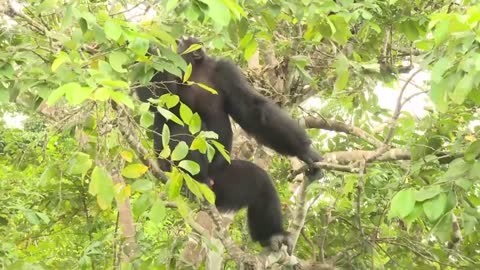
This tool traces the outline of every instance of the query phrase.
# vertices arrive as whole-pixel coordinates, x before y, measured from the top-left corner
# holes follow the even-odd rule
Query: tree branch
[[[306,128],[312,128],[328,130],[332,131],[341,132],[359,137],[360,138],[377,147],[381,147],[384,146],[384,143],[367,132],[357,127],[352,126],[335,120],[315,118],[316,117],[305,117],[302,119],[305,123],[299,123]]]

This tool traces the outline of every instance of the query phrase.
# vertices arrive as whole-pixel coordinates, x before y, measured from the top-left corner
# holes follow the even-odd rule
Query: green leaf
[[[191,134],[195,134],[201,130],[202,122],[199,114],[198,113],[194,113],[191,118],[190,122],[189,123],[189,130]]]
[[[447,204],[447,195],[444,193],[440,193],[439,195],[423,203],[423,208],[424,212],[429,220],[433,222],[434,222],[443,215]]]
[[[193,113],[189,107],[183,103],[181,103],[180,106],[180,116],[183,122],[185,123],[189,123],[193,116]]]
[[[423,208],[421,203],[416,203],[414,208],[412,212],[406,217],[403,219],[407,222],[411,223],[415,221],[418,217],[420,217],[423,212]]]
[[[138,179],[133,182],[131,186],[132,190],[132,191],[139,192],[143,192],[152,191],[154,188],[155,187],[153,182],[149,180],[145,179]]]
[[[477,140],[470,144],[470,145],[466,150],[464,156],[465,161],[472,162],[476,160],[476,159],[480,154],[480,140]]]
[[[452,217],[451,213],[446,215],[445,214],[432,230],[433,235],[437,237],[439,242],[443,243],[451,239],[453,226],[452,225]]]
[[[176,106],[180,101],[180,97],[177,95],[172,94],[168,93],[170,94],[165,94],[160,97],[161,102],[163,102],[168,109],[170,109]]]
[[[165,219],[166,215],[166,208],[163,202],[159,200],[156,200],[151,209],[149,213],[149,217],[152,221],[156,223],[160,223]]]
[[[121,66],[127,62],[129,58],[128,57],[125,53],[117,51],[115,51],[109,54],[109,61],[112,68],[113,69],[116,71],[120,73],[124,73],[128,71]]]
[[[418,23],[415,21],[407,19],[400,23],[400,29],[402,33],[404,33],[407,38],[412,42],[418,39],[420,34],[418,30]]]
[[[83,34],[85,34],[88,30],[88,24],[86,20],[87,19],[81,18],[79,20],[80,29],[81,29]]]
[[[165,6],[167,12],[169,12],[173,10],[174,10],[174,9],[178,4],[178,0],[168,0],[166,4],[166,8]]]
[[[237,4],[235,0],[222,0],[223,3],[238,17],[243,16],[247,16],[247,15],[243,8],[238,4]]]
[[[68,173],[72,174],[76,174],[85,175],[87,172],[91,167],[93,163],[93,161],[88,154],[80,152],[78,152],[74,154],[74,156],[70,159]]]
[[[183,79],[183,83],[185,83],[189,79],[192,72],[192,66],[190,62],[187,66],[187,68],[184,75]]]
[[[460,178],[456,180],[455,179],[455,184],[460,187],[466,191],[471,190],[469,189],[473,186],[473,182],[465,178]]]
[[[159,154],[159,155],[162,159],[166,159],[170,156],[171,152],[171,150],[169,146],[167,144],[167,146],[163,148]]]
[[[206,140],[203,137],[197,136],[193,141],[190,147],[190,150],[198,150],[200,153],[205,154],[207,150],[208,145]]]
[[[36,216],[35,212],[28,210],[29,211],[24,211],[25,218],[26,218],[28,222],[34,225],[36,225],[40,224],[40,222],[37,215]]]
[[[68,54],[62,51],[60,51],[57,56],[55,60],[53,62],[51,68],[52,72],[55,72],[58,68],[60,66],[64,63],[70,63],[71,61],[71,60]]]
[[[183,184],[183,174],[181,173],[177,170],[173,170],[172,174],[169,181],[168,188],[168,197],[171,201],[172,200],[176,198],[180,195],[181,188]]]
[[[199,186],[199,183],[195,180],[189,175],[188,174],[184,174],[184,179],[186,184],[188,188],[197,198],[201,199],[203,198],[202,193]]]
[[[429,93],[432,101],[435,105],[438,111],[442,113],[444,113],[448,110],[447,95],[447,91],[448,89],[440,82],[441,83],[436,83],[432,82],[431,84],[431,88]]]
[[[438,45],[444,42],[448,38],[449,34],[449,29],[450,21],[448,20],[442,20],[437,23],[433,32],[434,39],[436,44]]]
[[[211,163],[216,152],[214,147],[209,144],[207,146],[207,157],[209,162]]]
[[[70,27],[73,21],[74,14],[74,10],[76,10],[76,9],[72,3],[69,3],[66,8],[62,18],[61,19],[61,29],[64,30],[69,27]]]
[[[248,44],[246,47],[244,52],[244,56],[247,61],[249,61],[252,56],[253,56],[256,51],[258,46],[258,42],[254,39],[252,39]]]
[[[97,202],[99,206],[102,210],[109,208],[114,197],[115,192],[114,191],[114,187],[112,179],[109,173],[102,167],[96,166],[93,170],[91,177],[91,180],[89,188],[89,192],[93,195],[97,195]]]
[[[480,160],[478,161],[476,161],[472,166],[469,172],[469,177],[472,179],[476,180],[480,180]]]
[[[227,6],[224,5],[221,1],[215,0],[200,0],[204,3],[208,5],[207,15],[218,25],[221,26],[227,26],[229,23],[231,18],[230,13],[230,11]]]
[[[52,92],[49,96],[47,101],[47,105],[50,106],[54,105],[58,100],[68,92],[73,91],[78,91],[82,88],[81,87],[78,83],[74,82],[72,82],[61,86]]]
[[[138,57],[140,56],[144,56],[147,52],[150,44],[148,39],[140,38],[137,37],[132,41],[129,43],[128,48],[132,50]]]
[[[185,201],[180,198],[182,197],[178,197],[173,201],[176,203],[177,207],[177,209],[180,214],[184,219],[191,218],[190,209]]]
[[[109,39],[116,41],[119,39],[122,34],[123,31],[120,25],[119,25],[112,20],[107,20],[104,26],[104,30],[107,37]]]
[[[113,92],[112,90],[108,88],[103,87],[96,90],[93,95],[93,99],[99,101],[106,101],[110,98],[110,94]]]
[[[449,164],[449,167],[446,173],[442,176],[436,181],[439,182],[453,180],[463,177],[464,177],[471,168],[471,165],[465,162],[462,158],[458,158],[453,161]]]
[[[213,205],[215,204],[215,200],[216,198],[214,193],[206,184],[200,183],[198,185],[200,189],[202,194],[207,201],[211,204]]]
[[[436,196],[442,192],[442,190],[440,186],[438,185],[434,185],[432,186],[426,187],[421,189],[415,193],[416,201],[420,201],[418,202],[424,201],[428,199],[430,199]]]
[[[140,123],[141,127],[147,128],[153,125],[154,121],[154,117],[152,113],[148,112],[145,112],[141,114]]]
[[[462,77],[462,79],[457,83],[455,88],[453,92],[450,96],[453,101],[457,104],[462,104],[465,100],[465,99],[468,95],[472,89],[473,85],[474,77],[477,74],[472,72]]]
[[[200,168],[199,164],[193,161],[189,160],[183,160],[177,165],[181,168],[185,170],[191,174],[191,175],[195,175],[199,173],[200,172]]]
[[[170,120],[179,125],[184,126],[184,124],[180,118],[179,118],[174,114],[170,111],[160,107],[157,107],[158,112],[167,120]]]
[[[115,91],[110,94],[110,95],[112,99],[116,102],[120,104],[123,104],[128,107],[128,108],[133,110],[134,109],[134,105],[133,101],[131,97],[122,92]]]
[[[188,146],[184,141],[180,141],[176,146],[173,151],[171,155],[171,159],[174,161],[176,161],[181,160],[187,156],[188,152]]]
[[[467,213],[463,212],[462,215],[462,223],[463,227],[464,237],[473,233],[477,231],[476,228],[476,227],[478,223],[477,218]]]
[[[218,94],[218,92],[214,89],[202,83],[198,83],[196,82],[193,84],[195,84],[204,89],[213,94]]]
[[[127,82],[119,80],[105,80],[101,81],[101,85],[102,83],[105,87],[106,86],[116,89],[129,89],[130,86],[129,85]]]
[[[148,167],[142,164],[138,163],[136,164],[130,164],[123,168],[122,172],[122,176],[133,179],[138,178],[145,174],[148,170]]]
[[[0,76],[3,76],[8,79],[14,79],[15,71],[12,65],[8,63],[4,63],[0,68]]]
[[[425,51],[430,51],[432,50],[434,46],[434,42],[431,40],[421,40],[417,42],[415,42],[415,46],[419,49]]]
[[[170,130],[168,125],[164,124],[162,130],[162,144],[164,148],[168,147],[170,140]]]
[[[340,15],[332,15],[328,17],[330,21],[334,24],[335,28],[335,33],[334,31],[332,38],[336,41],[341,45],[345,45],[348,40],[352,35],[350,31],[350,27],[348,23],[346,21],[344,16]]]
[[[192,44],[184,51],[179,55],[184,55],[195,51],[200,49],[204,46],[203,45],[199,43],[196,43]]]
[[[54,10],[57,6],[57,4],[58,0],[45,0],[37,7],[36,11],[40,13],[45,12],[50,12]]]
[[[451,62],[447,57],[443,57],[440,59],[433,65],[432,70],[431,78],[432,82],[439,83],[443,78],[444,73],[451,67]]]
[[[94,89],[90,87],[81,87],[78,89],[70,89],[66,91],[66,98],[70,105],[78,105],[82,103],[84,101],[89,98]]]
[[[230,154],[229,156],[228,152],[222,144],[216,141],[211,141],[211,142],[221,154],[229,163],[231,162],[230,159]]]
[[[409,188],[400,191],[393,197],[391,202],[389,215],[391,218],[397,216],[403,219],[404,218],[410,214],[413,210],[414,209],[416,200],[415,199],[415,191],[413,188]]]
[[[254,37],[252,32],[249,32],[245,34],[241,40],[240,39],[239,46],[240,48],[244,48],[250,43],[253,38]]]
[[[154,200],[152,194],[154,192],[148,192],[143,194],[138,198],[139,199],[134,200],[132,208],[132,210],[135,216],[139,217],[141,215],[152,205]]]
[[[335,82],[335,91],[339,91],[345,89],[346,85],[347,86],[349,79],[349,73],[347,69],[339,74],[338,75]]]
[[[49,219],[48,215],[47,215],[44,213],[40,212],[36,212],[36,215],[45,223],[43,224],[47,224],[50,223],[50,219]]]
[[[133,153],[131,151],[127,150],[122,150],[120,153],[121,157],[126,161],[128,162],[132,162],[133,158]]]

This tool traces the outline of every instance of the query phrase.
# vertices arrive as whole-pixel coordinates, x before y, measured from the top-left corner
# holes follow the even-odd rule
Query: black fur
[[[218,141],[224,145],[227,152],[232,150],[232,133],[229,115],[244,129],[261,143],[284,155],[296,156],[310,165],[321,160],[321,156],[311,147],[311,141],[304,130],[287,114],[271,101],[252,90],[239,68],[230,61],[213,59],[207,56],[203,49],[182,55],[186,62],[191,64],[193,68],[189,80],[204,84],[217,90],[217,96],[196,85],[170,84],[166,87],[153,87],[153,92],[146,88],[138,88],[137,93],[141,101],[170,92],[180,95],[180,100],[201,116],[204,129],[216,132],[219,137]],[[213,179],[214,183],[212,188],[216,195],[216,204],[220,211],[238,210],[248,206],[248,221],[251,237],[265,246],[271,246],[291,243],[288,232],[284,231],[280,204],[276,190],[267,173],[253,163],[247,161],[233,160],[230,165],[220,153],[216,153],[212,162],[207,165],[205,156],[194,152],[188,158],[197,161],[202,167],[201,173],[193,178],[202,182]],[[154,109],[155,115],[154,131],[160,134],[165,123],[170,127],[172,135],[186,130],[171,121],[167,121]],[[200,43],[195,37],[178,41],[178,52],[181,53],[194,43]],[[173,75],[158,73],[151,82],[171,81]],[[156,153],[162,151],[161,135],[156,135],[154,139]],[[184,136],[182,138],[190,145],[192,137]],[[313,170],[315,174],[321,174],[321,170]],[[178,113],[178,108],[173,108],[172,112]]]
[[[284,234],[281,208],[280,201],[272,181],[266,171],[259,167],[253,163],[242,160],[232,160],[231,164],[227,166],[220,172],[213,175],[214,183],[212,189],[216,196],[216,206],[221,212],[236,211],[247,206],[248,225],[250,233],[253,240],[261,243],[267,243],[273,235],[280,235]]]

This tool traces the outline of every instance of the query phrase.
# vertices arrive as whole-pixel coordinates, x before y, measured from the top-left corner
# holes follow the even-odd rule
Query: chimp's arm
[[[311,141],[305,131],[292,118],[272,101],[257,93],[253,90],[240,70],[235,64],[227,60],[217,60],[215,71],[213,75],[215,82],[214,86],[225,95],[227,113],[247,132],[253,136],[261,143],[275,150],[279,153],[285,155],[296,156],[309,165],[322,159],[321,155],[316,152],[311,146]]]

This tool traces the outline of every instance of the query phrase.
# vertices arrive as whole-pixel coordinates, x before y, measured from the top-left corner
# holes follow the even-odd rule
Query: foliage
[[[329,170],[326,178],[309,186],[307,200],[310,206],[295,253],[300,259],[331,262],[343,269],[403,269],[412,267],[434,269],[474,268],[480,261],[478,243],[480,159],[479,90],[480,55],[478,33],[480,7],[477,1],[437,1],[375,0],[364,1],[208,0],[128,1],[34,1],[26,0],[21,10],[15,1],[0,5],[2,25],[0,39],[0,107],[2,115],[13,108],[30,116],[22,130],[0,125],[0,236],[0,266],[11,269],[22,268],[40,269],[61,268],[102,269],[120,265],[119,245],[125,240],[119,231],[122,202],[130,201],[139,252],[126,268],[175,268],[182,263],[181,253],[192,229],[186,223],[199,203],[186,200],[181,192],[184,185],[198,198],[213,202],[215,197],[206,186],[195,181],[185,172],[199,173],[198,163],[184,159],[190,150],[199,150],[211,159],[216,151],[228,158],[230,154],[216,140],[216,133],[200,131],[201,118],[172,93],[152,101],[163,116],[188,128],[194,139],[191,145],[180,143],[173,149],[169,149],[170,132],[167,127],[161,132],[165,149],[159,156],[171,162],[179,161],[164,184],[153,177],[149,167],[141,162],[145,157],[127,142],[119,121],[137,120],[131,127],[141,138],[138,143],[151,150],[149,128],[154,122],[147,104],[140,104],[131,94],[136,87],[148,84],[156,70],[167,71],[179,77],[184,84],[196,84],[215,95],[215,89],[190,80],[191,69],[176,51],[175,39],[186,33],[198,35],[213,55],[232,58],[243,67],[261,66],[265,71],[250,75],[262,92],[285,106],[295,107],[313,95],[323,101],[306,114],[347,124],[351,132],[337,132],[332,136],[322,130],[309,131],[316,146],[326,153],[360,150],[380,150],[361,135],[367,133],[390,148],[408,151],[408,158],[379,159],[365,165],[365,171],[356,163],[346,164],[358,171]],[[403,105],[418,94],[402,98],[404,87],[418,73],[410,72],[411,78],[401,81],[401,74],[415,67],[432,72],[426,90],[433,104],[421,118],[406,112],[384,109],[384,97],[373,94],[378,81],[398,89],[398,104]],[[269,169],[284,204],[287,221],[293,219],[291,172],[290,165],[285,158],[275,157]],[[230,229],[233,240],[259,251],[258,245],[247,242],[243,211]],[[156,11],[155,17],[138,22],[130,11],[140,7]],[[207,249],[214,250],[219,247],[202,238]],[[179,104],[181,114],[177,116],[168,110]],[[283,87],[271,86],[284,81]],[[150,47],[156,52],[146,55]],[[355,134],[353,127],[363,131]]]

